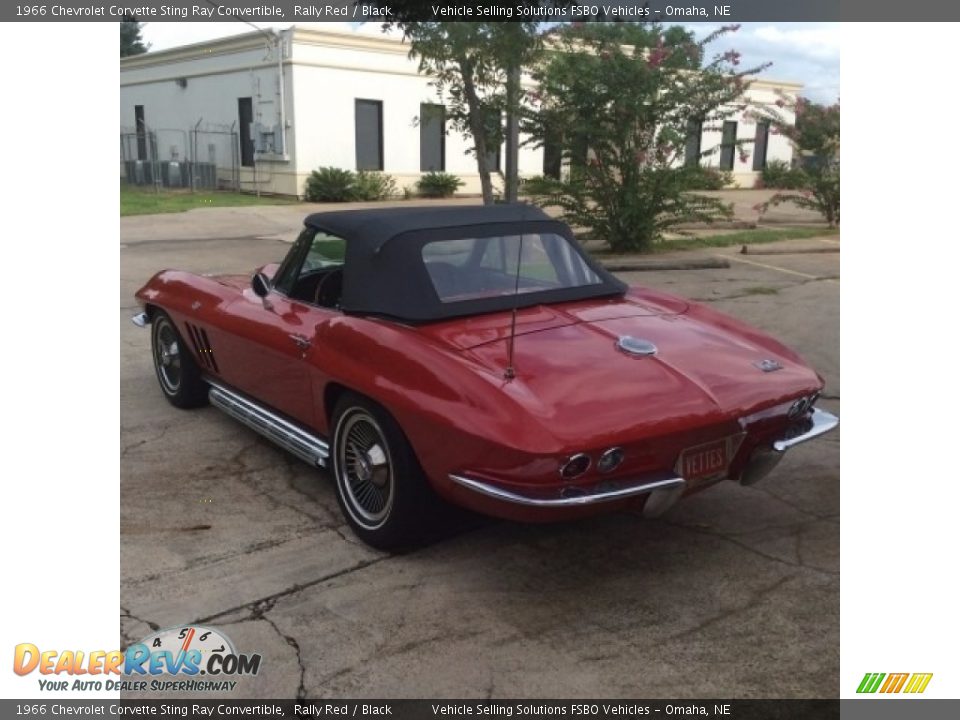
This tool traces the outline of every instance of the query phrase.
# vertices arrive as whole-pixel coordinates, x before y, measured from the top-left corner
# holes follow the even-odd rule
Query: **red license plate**
[[[678,470],[681,476],[689,482],[715,477],[726,473],[729,462],[728,449],[728,439],[725,439],[690,448],[681,453]]]

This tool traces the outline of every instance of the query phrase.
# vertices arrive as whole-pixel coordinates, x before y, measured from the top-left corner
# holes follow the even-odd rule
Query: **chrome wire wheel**
[[[160,382],[165,392],[170,395],[176,394],[180,387],[182,376],[182,361],[177,333],[171,323],[165,317],[156,321],[154,332],[154,360]]]
[[[342,416],[337,430],[336,465],[337,478],[346,508],[356,522],[363,527],[372,530],[381,527],[388,519],[393,506],[395,481],[389,446],[379,425],[371,415],[359,408],[353,408]]]

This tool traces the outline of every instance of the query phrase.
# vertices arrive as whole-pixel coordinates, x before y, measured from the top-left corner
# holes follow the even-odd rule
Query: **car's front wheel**
[[[337,403],[333,416],[333,467],[339,504],[352,529],[366,543],[379,549],[392,550],[416,545],[427,539],[433,528],[439,501],[428,484],[413,450],[399,425],[388,412],[368,399],[352,394],[346,394]]]
[[[163,311],[157,310],[152,318],[151,343],[154,366],[161,389],[170,403],[179,408],[191,408],[206,405],[208,398],[208,385],[203,381],[200,369],[187,348],[169,316]]]

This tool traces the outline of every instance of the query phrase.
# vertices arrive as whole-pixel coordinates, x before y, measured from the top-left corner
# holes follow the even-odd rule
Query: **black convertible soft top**
[[[316,213],[306,217],[305,226],[343,238],[346,242],[341,308],[344,312],[385,316],[409,322],[424,322],[530,306],[623,294],[627,287],[591,259],[582,249],[565,223],[552,219],[538,207],[522,204],[500,204],[490,206],[410,207]],[[441,240],[521,235],[527,233],[553,233],[566,239],[599,279],[599,283],[575,287],[549,289],[539,292],[472,299],[456,302],[442,302],[438,296],[423,260],[422,251],[426,243]]]
[[[306,218],[305,225],[334,234],[350,242],[361,243],[368,249],[376,250],[395,236],[416,230],[482,225],[494,223],[520,223],[536,221],[553,221],[541,208],[523,204],[500,204],[489,206],[403,207],[366,210],[352,210],[315,213]]]

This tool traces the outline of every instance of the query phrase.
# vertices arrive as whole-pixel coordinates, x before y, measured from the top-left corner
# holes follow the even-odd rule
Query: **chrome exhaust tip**
[[[683,494],[686,483],[682,482],[674,486],[655,490],[648,495],[641,512],[642,517],[646,519],[654,519],[660,517],[673,507]]]
[[[150,323],[150,319],[146,312],[141,312],[131,317],[131,322],[138,327],[142,328]]]
[[[778,451],[771,447],[758,447],[752,453],[739,477],[739,484],[749,486],[758,482],[770,474],[784,457],[784,453]]]

